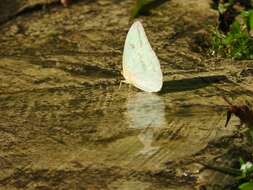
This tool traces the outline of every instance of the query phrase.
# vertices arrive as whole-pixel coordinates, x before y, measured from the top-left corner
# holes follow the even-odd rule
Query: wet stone
[[[198,47],[202,42],[202,37],[192,40],[199,34],[206,34],[206,24],[214,26],[217,20],[217,13],[211,9],[209,1],[197,0],[184,1],[171,0],[158,7],[147,16],[141,18],[151,44],[160,60],[164,78],[164,83],[161,92],[152,94],[143,92],[125,83],[119,88],[122,78],[122,56],[125,37],[131,24],[130,15],[134,2],[130,0],[120,1],[107,0],[89,1],[74,1],[68,8],[64,8],[58,1],[13,1],[7,5],[5,0],[0,2],[0,10],[5,5],[8,11],[0,12],[0,22],[3,22],[3,14],[8,21],[0,26],[0,73],[0,189],[89,189],[131,189],[191,190],[201,186],[211,189],[218,185],[221,190],[234,179],[229,176],[203,167],[199,162],[233,165],[234,161],[229,157],[246,144],[244,135],[235,135],[240,132],[236,125],[239,119],[232,117],[229,128],[224,127],[228,105],[222,98],[223,94],[238,102],[246,100],[252,102],[253,91],[252,87],[251,62],[211,58]],[[39,5],[47,4],[47,10],[43,10]],[[251,149],[247,147],[245,151],[250,153]]]

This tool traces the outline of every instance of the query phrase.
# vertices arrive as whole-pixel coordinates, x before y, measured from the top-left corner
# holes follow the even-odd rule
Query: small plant
[[[245,163],[241,158],[240,163],[241,163],[241,167],[240,169],[242,173],[240,177],[239,178],[240,181],[244,181],[239,185],[239,189],[242,190],[252,190],[253,188],[253,181],[252,177],[253,173],[253,164],[251,162],[247,162]]]
[[[218,11],[219,16],[219,20],[218,29],[226,34],[228,31],[229,33],[230,26],[234,21],[237,16],[243,11],[241,10],[248,10],[252,9],[251,1],[249,0],[213,0],[211,4],[212,8]]]
[[[238,184],[238,189],[241,190],[253,190],[253,164],[250,162],[244,162],[241,158],[240,161],[240,165],[241,165],[240,169],[233,168],[227,167],[217,166],[204,163],[200,162],[200,164],[201,164],[207,168],[210,169],[224,173],[235,177],[236,181],[236,184]]]
[[[243,11],[240,15],[241,20],[235,20],[231,26],[230,27],[230,31],[225,34],[217,29],[213,30],[213,35],[211,43],[212,44],[211,53],[221,55],[225,57],[229,57],[235,59],[253,59],[253,39],[251,35],[253,30],[253,10],[249,10],[251,11]]]

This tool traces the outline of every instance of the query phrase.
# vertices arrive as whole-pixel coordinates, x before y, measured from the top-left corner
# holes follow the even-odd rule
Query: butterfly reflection
[[[165,126],[166,125],[165,114],[165,108],[163,100],[157,95],[155,94],[148,93],[144,93],[140,92],[135,95],[128,98],[127,103],[127,111],[126,113],[129,121],[130,127],[142,129],[141,133],[138,136],[138,137],[140,141],[144,146],[142,150],[140,150],[139,154],[144,154],[151,155],[158,151],[160,147],[156,147],[152,146],[152,144],[154,140],[154,132],[156,128],[160,128]]]

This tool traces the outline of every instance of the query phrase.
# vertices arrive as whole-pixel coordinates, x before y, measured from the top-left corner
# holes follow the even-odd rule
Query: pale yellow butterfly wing
[[[128,83],[132,84],[136,87],[144,91],[151,92],[156,92],[161,90],[163,82],[163,78],[161,69],[159,61],[154,51],[153,51],[145,33],[144,29],[140,21],[134,22],[129,31],[126,38],[123,55],[123,75]]]

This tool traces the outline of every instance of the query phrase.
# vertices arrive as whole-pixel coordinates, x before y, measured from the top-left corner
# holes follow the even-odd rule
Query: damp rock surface
[[[216,171],[204,169],[200,162],[210,162],[214,161],[218,164],[231,164],[231,155],[245,155],[252,150],[243,150],[244,138],[235,126],[239,122],[234,116],[226,129],[225,125],[227,105],[222,96],[232,97],[235,103],[240,104],[246,100],[253,102],[252,61],[236,61],[210,57],[197,49],[196,38],[205,32],[207,26],[216,24],[217,14],[210,6],[211,1],[201,0],[172,0],[151,11],[149,16],[140,17],[150,42],[160,61],[164,76],[164,83],[161,92],[154,94],[146,93],[124,84],[120,88],[123,46],[126,34],[132,22],[129,19],[134,2],[129,0],[119,1],[114,0],[74,1],[68,8],[64,8],[58,1],[41,0],[25,1],[8,1],[2,0],[0,6],[0,79],[0,189],[25,189],[29,190],[46,189],[89,189],[151,190],[155,189],[168,190],[190,190],[205,186],[209,189],[228,189],[234,178]]]

